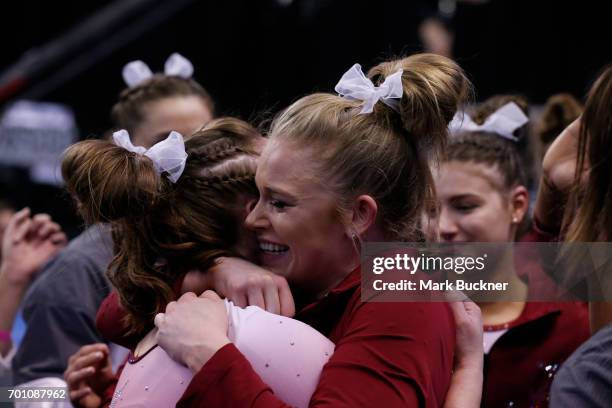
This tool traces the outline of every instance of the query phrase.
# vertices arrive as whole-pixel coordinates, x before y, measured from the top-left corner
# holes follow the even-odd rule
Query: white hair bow
[[[132,88],[144,82],[152,77],[153,73],[146,63],[140,60],[136,60],[129,63],[124,66],[122,73],[123,78],[128,87]],[[177,53],[172,53],[166,61],[164,67],[164,75],[171,76],[178,76],[184,78],[191,78],[194,70],[192,63],[188,59]]]
[[[160,175],[166,171],[168,179],[175,184],[183,172],[186,164],[187,155],[183,138],[181,134],[175,131],[170,132],[167,138],[157,143],[148,150],[141,146],[134,146],[127,131],[123,129],[113,133],[113,139],[115,144],[131,152],[149,157],[153,162],[156,170]]]
[[[501,107],[487,118],[483,124],[479,125],[474,122],[470,116],[465,113],[457,113],[449,124],[448,128],[451,134],[458,134],[464,132],[474,132],[478,131],[494,133],[502,137],[515,142],[519,140],[513,135],[514,131],[527,123],[529,119],[519,107],[513,102],[509,102]]]
[[[362,108],[360,114],[372,112],[375,105],[379,100],[397,111],[399,110],[399,100],[403,94],[403,90],[401,78],[403,70],[399,70],[393,74],[387,77],[381,85],[377,87],[364,74],[361,68],[360,64],[354,64],[342,77],[335,87],[335,91],[342,97],[353,100],[362,100],[364,103]]]

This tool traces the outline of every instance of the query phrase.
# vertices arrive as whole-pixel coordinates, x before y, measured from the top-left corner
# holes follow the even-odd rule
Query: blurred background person
[[[31,217],[29,208],[25,208],[10,217],[3,233],[1,245],[4,256],[0,262],[0,384],[4,386],[12,385],[10,373],[11,360],[15,353],[15,346],[12,341],[11,333],[17,312],[23,298],[35,275],[47,261],[48,261],[64,247],[66,242],[66,237],[57,223],[53,222],[47,214],[39,214]]]
[[[535,126],[535,133],[541,144],[540,161],[552,143],[562,132],[567,127],[582,114],[583,108],[579,101],[570,94],[563,93],[553,95],[547,99],[539,118]]]

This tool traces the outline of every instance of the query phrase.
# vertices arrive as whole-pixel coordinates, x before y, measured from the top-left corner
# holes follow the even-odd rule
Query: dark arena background
[[[125,85],[120,77],[123,64],[141,58],[155,71],[162,71],[165,58],[176,51],[190,58],[195,68],[194,76],[213,95],[220,115],[234,115],[259,124],[303,94],[318,90],[330,91],[342,72],[356,61],[366,69],[388,57],[429,49],[451,55],[466,69],[477,90],[476,100],[481,100],[495,93],[521,93],[536,107],[554,93],[569,92],[581,100],[600,68],[612,60],[612,45],[605,2],[590,1],[518,0],[425,1],[305,0],[240,0],[206,1],[185,0],[47,1],[22,0],[2,2],[0,72],[0,108],[4,109],[21,100],[58,103],[74,114],[77,139],[99,136],[108,130],[110,108]],[[31,165],[12,160],[0,159],[0,199],[16,208],[28,205],[36,212],[49,212],[72,237],[81,225],[55,176],[38,171],[40,177],[32,177]],[[433,22],[437,30],[429,47],[423,43],[424,22]]]

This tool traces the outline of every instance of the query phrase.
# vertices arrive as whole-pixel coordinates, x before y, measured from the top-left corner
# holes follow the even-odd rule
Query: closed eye
[[[469,212],[475,209],[479,206],[478,204],[468,203],[459,203],[452,206],[458,211],[465,212]]]
[[[281,200],[271,200],[270,203],[272,206],[278,209],[284,209],[288,207],[289,205],[285,202]]]

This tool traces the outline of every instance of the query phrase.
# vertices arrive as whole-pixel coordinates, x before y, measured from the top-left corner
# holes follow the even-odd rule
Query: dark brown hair
[[[230,247],[237,242],[240,223],[236,218],[234,206],[240,195],[249,194],[256,198],[257,191],[254,182],[257,153],[252,146],[260,134],[248,124],[237,119],[226,118],[213,121],[186,141],[187,160],[184,172],[175,185],[157,173],[152,162],[148,157],[132,153],[107,141],[89,140],[77,143],[67,150],[62,165],[62,172],[68,190],[76,200],[81,213],[88,222],[112,222],[116,254],[108,270],[109,278],[118,291],[121,302],[128,312],[127,321],[132,332],[139,333],[149,325],[156,313],[163,311],[167,303],[176,297],[173,287],[179,277],[191,269],[207,270],[218,256],[231,255]]]
[[[212,99],[206,90],[194,80],[190,78],[186,78],[156,74],[151,78],[132,88],[126,88],[119,94],[119,99],[112,108],[111,113],[111,118],[113,125],[116,129],[126,129],[129,133],[133,133],[143,119],[143,108],[146,103],[165,98],[180,96],[196,96],[200,98],[208,109],[213,117],[215,113],[215,107]]]
[[[612,235],[612,97],[612,66],[608,66],[600,75],[589,92],[581,122],[574,187],[570,196],[568,209],[564,223],[568,225],[567,240],[571,242],[580,241],[587,242],[609,240]],[[588,168],[585,182],[581,180],[584,175],[584,168]]]
[[[339,213],[350,207],[351,200],[361,194],[372,195],[379,207],[379,218],[387,238],[397,240],[414,240],[421,235],[417,223],[423,208],[436,197],[428,162],[431,153],[437,153],[447,138],[447,125],[471,91],[471,85],[460,67],[450,59],[432,54],[419,54],[383,63],[373,68],[368,75],[377,86],[389,76],[402,69],[403,95],[399,103],[399,113],[381,102],[376,103],[371,114],[360,114],[362,102],[347,99],[331,94],[314,94],[298,100],[279,116],[272,125],[270,137],[290,141],[317,157],[320,177],[326,179],[326,187],[337,197]]]
[[[583,109],[581,105],[571,94],[562,93],[551,96],[546,102],[541,116],[536,127],[536,133],[541,143],[545,146],[550,145],[562,131],[581,115]]]

